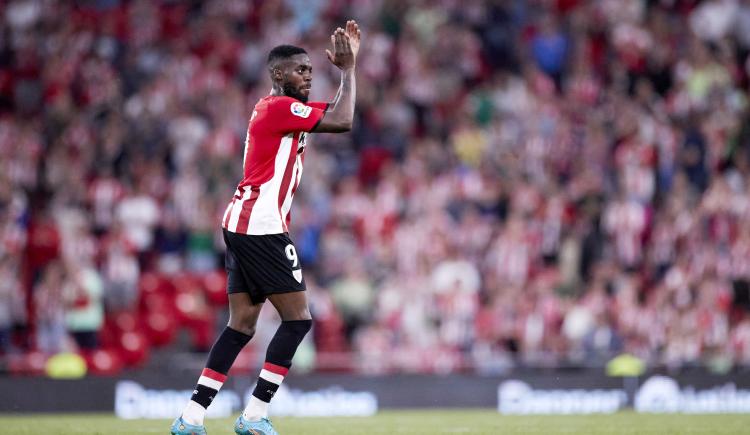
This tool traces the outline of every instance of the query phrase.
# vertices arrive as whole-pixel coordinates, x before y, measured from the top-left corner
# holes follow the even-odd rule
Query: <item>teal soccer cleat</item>
[[[258,421],[247,421],[241,414],[235,424],[234,430],[236,434],[241,435],[278,435],[278,432],[275,431],[271,423],[266,417]]]
[[[193,425],[186,422],[179,416],[173,423],[171,427],[171,435],[205,435],[207,434],[206,430],[204,426]]]

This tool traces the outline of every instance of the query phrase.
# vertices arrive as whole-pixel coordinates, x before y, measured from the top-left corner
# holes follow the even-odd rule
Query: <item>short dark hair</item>
[[[280,45],[273,48],[269,53],[267,59],[267,65],[271,65],[274,61],[288,58],[295,55],[302,54],[307,54],[306,50],[300,47],[295,46],[291,45]]]

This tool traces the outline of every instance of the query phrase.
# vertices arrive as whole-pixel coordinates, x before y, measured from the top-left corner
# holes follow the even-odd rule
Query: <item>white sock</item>
[[[243,412],[243,416],[246,420],[251,421],[257,421],[263,418],[268,418],[268,409],[269,403],[262,401],[256,397],[251,395],[250,400]]]
[[[193,396],[184,409],[182,415],[183,420],[189,424],[203,426],[206,410],[202,405],[193,399],[212,401],[216,396],[226,380],[227,376],[205,367],[200,376],[195,390]],[[203,387],[200,394],[198,387]],[[205,397],[210,394],[210,399]]]
[[[201,405],[191,400],[187,404],[182,413],[182,417],[184,421],[190,424],[195,425],[203,426],[206,410]]]

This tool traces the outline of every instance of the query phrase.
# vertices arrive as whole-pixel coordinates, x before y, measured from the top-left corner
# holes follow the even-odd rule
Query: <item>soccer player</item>
[[[341,83],[332,103],[308,102],[313,70],[305,49],[289,45],[277,46],[269,52],[267,64],[273,85],[271,93],[256,104],[250,118],[244,152],[244,175],[224,215],[222,224],[226,250],[227,290],[229,294],[229,322],[214,344],[190,401],[170,428],[173,435],[205,435],[204,419],[206,410],[222,386],[236,357],[253,336],[257,320],[264,302],[267,298],[280,315],[282,322],[267,349],[266,358],[255,389],[247,406],[235,422],[236,434],[277,435],[268,418],[268,405],[287,373],[298,345],[312,326],[299,259],[295,247],[288,234],[292,200],[300,181],[306,146],[306,135],[312,132],[347,132],[352,127],[355,100],[355,65],[360,43],[360,31],[355,21],[348,21],[344,30],[338,27],[331,37],[332,51],[326,50],[328,60],[341,70]]]

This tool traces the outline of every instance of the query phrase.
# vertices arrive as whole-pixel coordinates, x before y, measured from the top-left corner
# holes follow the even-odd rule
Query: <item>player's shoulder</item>
[[[258,118],[258,120],[265,119],[266,116],[274,117],[279,115],[279,109],[286,108],[283,110],[288,111],[292,101],[297,101],[289,97],[268,95],[260,99],[255,105],[254,110],[258,115],[263,115]]]
[[[290,114],[298,117],[307,118],[310,114],[313,108],[294,98],[287,96],[269,96],[264,98],[266,106],[270,112],[274,112],[278,114]]]
[[[294,103],[301,103],[297,100],[291,97],[282,95],[280,96],[274,95],[270,95],[265,97],[261,100],[265,104],[269,106],[289,106]]]

